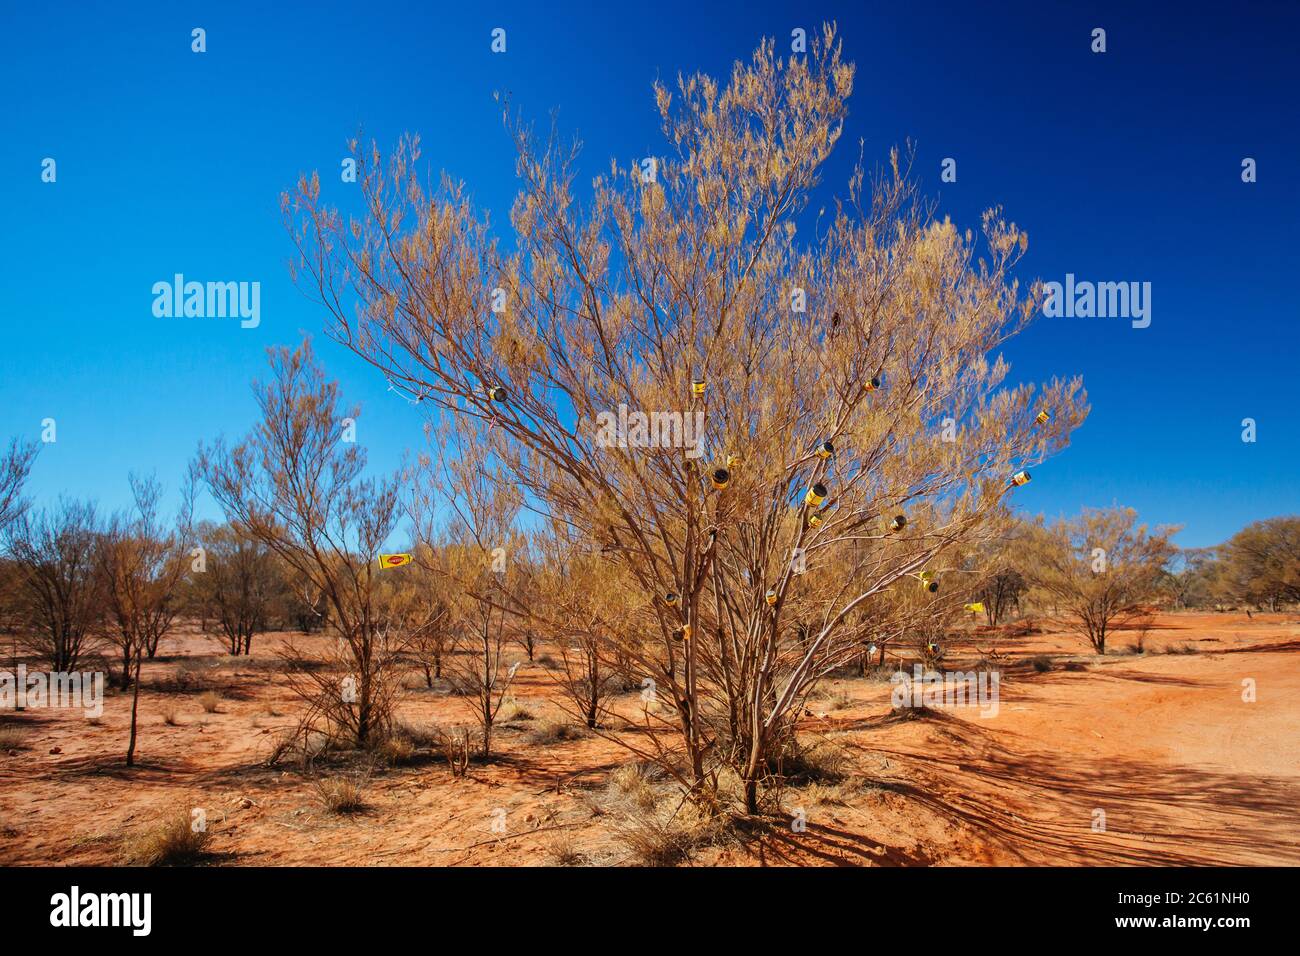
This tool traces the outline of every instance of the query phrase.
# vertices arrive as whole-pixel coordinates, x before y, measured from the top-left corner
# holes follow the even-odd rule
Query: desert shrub
[[[176,726],[178,722],[179,709],[175,703],[171,701],[166,701],[160,706],[159,711],[165,724],[169,726]]]
[[[27,733],[21,728],[13,726],[0,726],[0,751],[25,749]]]
[[[339,442],[336,436],[356,411],[343,405],[336,382],[329,381],[307,341],[296,350],[281,348],[270,351],[271,379],[254,385],[262,420],[237,446],[223,440],[201,447],[196,467],[228,521],[254,541],[277,554],[288,577],[298,583],[313,613],[327,619],[335,640],[326,644],[324,658],[329,670],[319,668],[322,656],[285,641],[278,655],[288,675],[290,689],[308,705],[303,732],[318,723],[347,736],[362,749],[388,732],[400,678],[401,635],[392,628],[387,596],[374,572],[373,559],[398,523],[400,485],[396,476],[364,478],[365,450],[358,444]]]
[[[658,795],[655,785],[663,780],[664,774],[657,766],[639,761],[635,761],[616,768],[609,776],[609,790],[612,795],[625,800],[643,810],[652,810],[658,802]]]
[[[176,690],[187,691],[198,690],[207,688],[217,667],[202,660],[194,659],[185,659],[177,664],[171,684]],[[164,688],[167,682],[163,682]]]
[[[411,762],[414,758],[416,753],[416,745],[410,738],[400,734],[394,733],[386,737],[376,748],[376,755],[389,765],[398,766]]]
[[[660,767],[655,764],[637,760],[620,766],[610,773],[610,784],[623,793],[629,792],[641,784],[659,782],[665,779],[665,775]]]
[[[1197,649],[1193,645],[1186,643],[1180,643],[1176,644],[1170,644],[1165,647],[1164,653],[1170,655],[1188,655],[1197,653]]]
[[[1038,655],[1026,661],[1032,669],[1039,673],[1043,673],[1050,672],[1053,668],[1053,663],[1046,655]]]
[[[206,691],[198,696],[198,701],[204,712],[211,714],[219,712],[219,706],[221,702],[221,695],[213,691]]]
[[[329,812],[342,815],[357,812],[366,808],[364,780],[346,776],[322,777],[315,782],[316,795],[322,804]]]
[[[527,737],[527,743],[534,745],[545,745],[580,739],[585,736],[584,730],[574,723],[563,721],[542,721]]]
[[[801,802],[822,806],[827,805],[848,805],[848,797],[861,788],[843,783],[837,784],[814,783],[802,790],[799,797]]]
[[[766,44],[721,83],[696,75],[683,82],[684,96],[655,93],[665,130],[683,149],[665,190],[619,174],[586,210],[568,196],[569,156],[550,141],[536,142],[524,122],[511,127],[527,179],[520,203],[520,254],[501,268],[490,230],[458,196],[428,195],[411,174],[419,152],[409,139],[363,186],[367,217],[349,217],[326,206],[316,181],[306,177],[285,208],[305,266],[295,275],[330,312],[333,334],[438,410],[437,447],[490,451],[448,495],[457,507],[449,536],[472,568],[485,568],[483,542],[505,543],[524,504],[574,533],[588,554],[570,563],[608,566],[593,616],[584,604],[560,626],[598,635],[604,661],[660,688],[672,688],[680,720],[662,722],[678,738],[656,751],[667,763],[685,762],[692,799],[710,804],[720,762],[743,776],[745,809],[752,814],[776,745],[793,732],[803,694],[878,628],[866,614],[895,581],[917,595],[906,577],[1004,533],[996,498],[1009,462],[1034,464],[1062,447],[1088,411],[1077,379],[1008,392],[1002,366],[970,360],[1000,346],[1038,307],[1013,278],[1028,240],[995,212],[985,217],[982,239],[936,219],[892,153],[892,177],[855,169],[835,220],[807,246],[793,234],[841,131],[853,74],[829,25],[817,49],[789,70]],[[735,490],[722,497],[691,492],[702,465],[670,456],[600,455],[586,434],[557,435],[553,402],[586,417],[618,394],[645,404],[681,394],[692,361],[723,387],[714,445],[755,444]],[[837,525],[817,543],[820,586],[788,588],[788,573],[768,605],[774,541],[805,543],[802,522],[813,513],[790,508],[792,496],[822,486],[832,480]],[[500,670],[494,619],[517,613],[511,589],[523,574],[513,559],[498,582],[480,569],[485,612],[460,611],[465,629],[485,646],[473,664],[488,676]],[[917,409],[978,408],[980,438],[931,455],[930,422]],[[486,274],[503,269],[521,289],[519,318],[458,319],[480,301]],[[818,277],[817,308],[778,333],[772,326],[772,297],[813,269]],[[904,490],[915,528],[944,530],[893,536],[888,546],[862,548],[868,522]],[[805,450],[819,421],[859,445],[833,468]],[[891,629],[908,634],[930,618],[932,602],[915,601],[890,616]],[[684,698],[677,695],[682,656],[671,640],[685,613],[694,629]],[[646,328],[626,314],[638,298],[655,305],[662,276],[667,307]],[[647,614],[645,584],[672,580],[685,592]],[[485,682],[479,696],[486,753],[498,687]],[[581,362],[556,361],[576,344],[601,350]],[[453,486],[462,455],[447,468],[420,469]],[[703,300],[724,306],[716,321],[698,321]],[[594,306],[597,297],[617,303],[613,325]],[[502,506],[482,520],[475,505],[494,497]],[[618,255],[609,255],[605,232],[616,233]],[[1053,410],[1037,425],[1030,405]],[[797,345],[769,347],[774,335]],[[499,413],[486,400],[513,403]]]
[[[463,777],[466,773],[471,759],[469,734],[468,729],[461,727],[439,735],[436,746],[452,773],[453,777]]]
[[[790,743],[776,761],[775,771],[788,785],[799,786],[814,783],[837,783],[845,778],[848,761],[848,755],[843,749],[828,741],[818,741],[807,747],[796,739]]]
[[[150,826],[127,842],[124,848],[124,863],[133,866],[172,866],[192,863],[202,858],[206,854],[211,835],[205,830],[195,831],[188,813],[181,812]]]
[[[537,720],[536,714],[527,707],[514,699],[509,699],[502,706],[496,718],[496,722],[501,723],[525,722]]]
[[[408,740],[418,749],[438,749],[445,738],[445,732],[435,724],[414,724],[400,721],[395,727],[394,734],[403,737]]]
[[[1064,611],[1064,624],[1086,637],[1096,654],[1105,654],[1107,638],[1120,629],[1136,627],[1144,632],[1151,625],[1148,604],[1161,590],[1165,567],[1177,549],[1169,539],[1177,528],[1161,527],[1150,530],[1144,525],[1138,525],[1136,510],[1117,507],[1084,510],[1078,518],[1060,519],[1049,526],[1041,520],[1025,524],[1022,538],[1024,574],[1036,593]]]

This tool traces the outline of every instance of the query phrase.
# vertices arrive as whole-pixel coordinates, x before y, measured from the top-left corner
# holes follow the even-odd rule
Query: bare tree
[[[414,547],[413,561],[390,578],[386,600],[391,616],[402,636],[401,640],[406,654],[413,660],[423,675],[426,687],[433,688],[436,680],[442,679],[444,665],[456,651],[458,634],[452,616],[453,595],[450,583],[441,570],[439,557],[429,545],[421,544]]]
[[[1211,604],[1215,595],[1216,585],[1223,582],[1220,565],[1214,548],[1180,548],[1171,558],[1162,578],[1162,587],[1176,609]]]
[[[1067,624],[1080,632],[1099,655],[1105,653],[1107,637],[1115,630],[1143,622],[1149,615],[1145,605],[1159,595],[1163,568],[1176,549],[1169,539],[1178,529],[1164,526],[1149,531],[1145,525],[1137,525],[1137,513],[1132,509],[1113,507],[1104,509],[1085,509],[1080,516],[1045,524],[1041,519],[1029,526],[1024,537],[1023,570],[1033,587],[1053,601],[1065,613]]]
[[[134,504],[133,512],[113,516],[101,537],[97,555],[104,591],[109,640],[121,650],[123,664],[121,686],[124,690],[133,683],[130,733],[126,756],[127,766],[133,765],[137,738],[140,670],[144,656],[153,657],[180,610],[181,602],[179,583],[188,565],[188,546],[192,523],[195,476],[192,470],[182,492],[182,501],[174,528],[168,529],[158,515],[162,488],[154,477],[129,476]]]
[[[507,663],[507,647],[515,642],[522,609],[518,601],[524,536],[514,528],[521,503],[497,471],[483,444],[465,441],[458,434],[445,431],[438,435],[437,472],[417,483],[410,512],[423,539],[435,540],[432,502],[443,501],[452,515],[437,550],[440,556],[439,572],[453,588],[448,602],[451,625],[458,634],[461,653],[447,659],[447,674],[456,692],[468,703],[480,730],[480,754],[490,757],[493,729],[520,663]]]
[[[560,668],[555,677],[573,715],[590,729],[600,729],[609,713],[611,700],[623,687],[619,658],[605,635],[612,621],[630,621],[635,614],[609,563],[583,545],[566,525],[552,521],[547,534],[537,536],[539,575],[534,591],[545,595],[545,601],[525,601],[530,613],[530,628],[543,630],[552,638],[560,658]],[[548,615],[543,624],[539,609]]]
[[[188,555],[193,511],[194,477],[192,472],[182,490],[182,500],[174,527],[168,528],[159,515],[162,487],[154,477],[129,476],[134,510],[110,518],[97,553],[103,578],[109,640],[119,649],[122,659],[121,689],[125,689],[131,684],[133,667],[138,674],[140,657],[155,657],[161,639],[169,632],[181,608],[179,581],[190,566]]]
[[[797,226],[841,131],[854,75],[829,27],[808,55],[781,62],[768,41],[723,84],[698,74],[655,93],[670,154],[597,179],[589,205],[572,195],[577,153],[510,120],[522,189],[513,209],[514,252],[504,254],[458,184],[421,182],[418,141],[404,141],[391,159],[359,149],[365,216],[352,220],[322,205],[318,178],[304,179],[282,205],[301,254],[298,275],[331,315],[331,334],[381,371],[392,387],[491,451],[503,485],[594,544],[638,607],[634,618],[608,628],[601,636],[670,699],[671,728],[677,742],[659,758],[701,804],[715,805],[720,770],[741,777],[746,812],[757,812],[760,787],[792,735],[798,704],[817,680],[860,653],[862,636],[847,626],[857,609],[893,586],[914,586],[951,545],[983,538],[1015,476],[1062,447],[1087,413],[1079,380],[1004,388],[1008,367],[996,351],[1036,313],[1041,287],[1025,296],[1010,273],[1028,245],[1025,233],[990,210],[979,239],[933,217],[895,154],[874,185],[858,167],[845,199],[807,240]],[[826,587],[827,568],[854,563],[850,587]],[[888,524],[901,512],[915,519],[893,534]],[[623,431],[619,410],[646,417]]]
[[[17,439],[12,439],[4,454],[0,458],[0,532],[25,509],[25,503],[20,495],[39,447],[35,442],[22,442]]]
[[[230,655],[250,655],[253,636],[268,629],[269,614],[286,590],[281,574],[281,562],[266,544],[227,524],[218,525],[206,524],[199,530],[198,539],[204,550],[204,570],[194,575],[198,598],[207,614],[214,616]]]
[[[262,420],[244,440],[229,448],[222,439],[199,450],[198,468],[229,522],[271,550],[285,563],[295,581],[328,607],[329,626],[335,637],[331,663],[343,673],[317,670],[306,654],[290,644],[286,659],[296,678],[295,687],[310,704],[303,728],[323,719],[329,732],[346,736],[359,747],[369,746],[388,732],[395,694],[398,651],[387,612],[377,601],[378,552],[397,526],[400,477],[364,478],[366,456],[362,446],[348,439],[360,409],[341,409],[337,382],[327,381],[307,341],[296,349],[270,348],[271,381],[253,385]]]
[[[1011,567],[1001,566],[988,573],[978,592],[979,602],[983,604],[988,623],[995,626],[1002,622],[1013,607],[1019,608],[1021,598],[1029,587],[1021,572]]]
[[[7,599],[26,646],[48,663],[52,671],[74,672],[85,651],[91,646],[103,613],[104,593],[95,563],[99,531],[95,507],[91,504],[62,499],[52,509],[23,514],[11,523],[7,532],[7,551],[13,563],[12,590]]]

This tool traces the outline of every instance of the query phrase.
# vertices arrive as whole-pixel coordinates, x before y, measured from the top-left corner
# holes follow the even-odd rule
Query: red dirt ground
[[[980,717],[977,708],[948,708],[909,720],[892,713],[888,683],[858,679],[833,680],[800,726],[806,738],[822,737],[848,754],[848,785],[787,790],[783,808],[807,817],[805,833],[781,825],[758,837],[701,849],[688,861],[694,865],[891,865],[1300,864],[1300,621],[1293,615],[1184,614],[1159,615],[1142,655],[1087,653],[1078,638],[1060,633],[974,641],[1008,656],[997,717]],[[560,835],[589,863],[614,866],[634,859],[594,800],[613,769],[632,758],[619,744],[594,736],[542,745],[528,744],[528,722],[500,729],[501,758],[456,780],[440,760],[378,771],[368,780],[366,811],[339,817],[323,809],[311,780],[296,767],[265,767],[276,734],[292,725],[298,702],[273,664],[278,637],[262,637],[251,660],[226,658],[213,641],[195,633],[172,640],[144,668],[138,767],[124,767],[131,696],[113,693],[95,724],[76,711],[36,710],[0,715],[0,727],[23,729],[22,748],[0,752],[0,865],[113,864],[121,861],[124,841],[165,814],[205,808],[217,865],[546,865]],[[400,718],[410,723],[467,724],[471,718],[464,700],[415,689],[400,704]],[[225,694],[218,713],[205,714],[194,692],[165,692],[154,685],[201,659],[217,665],[210,680]],[[560,717],[555,686],[542,664],[523,664],[512,692],[539,719]],[[1039,653],[1053,655],[1054,669],[1040,674],[1025,662]],[[1256,702],[1242,700],[1246,677],[1256,684]],[[161,715],[170,704],[178,710],[177,726],[168,726]],[[1112,643],[1126,649],[1134,636],[1123,632]],[[1094,830],[1096,811],[1105,811],[1105,831]],[[491,828],[504,809],[506,833]]]

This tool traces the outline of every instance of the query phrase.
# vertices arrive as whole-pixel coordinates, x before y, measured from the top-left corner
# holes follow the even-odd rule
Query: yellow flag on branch
[[[398,554],[380,554],[378,559],[381,569],[394,568],[408,564],[413,561],[413,555],[408,553],[400,553]]]
[[[965,605],[965,610],[975,613],[981,613],[986,611],[982,602],[977,602],[975,603],[970,603]]]

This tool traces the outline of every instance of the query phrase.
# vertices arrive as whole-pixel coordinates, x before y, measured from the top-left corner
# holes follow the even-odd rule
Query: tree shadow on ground
[[[941,817],[962,824],[983,840],[1026,864],[1179,865],[1300,864],[1300,836],[1296,824],[1300,787],[1294,779],[1161,764],[1111,755],[1062,757],[1052,752],[1017,750],[1004,743],[1003,734],[937,711],[923,718],[940,730],[931,753],[922,754],[853,744],[868,753],[885,754],[908,773],[894,788]],[[1097,809],[1105,812],[1105,832],[1093,832]]]

